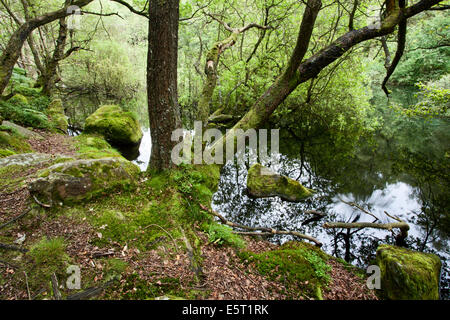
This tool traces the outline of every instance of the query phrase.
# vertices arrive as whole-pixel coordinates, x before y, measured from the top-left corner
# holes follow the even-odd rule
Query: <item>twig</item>
[[[45,204],[39,201],[35,195],[32,195],[32,196],[36,203],[43,207],[47,208],[51,208],[53,206],[50,204],[51,205]]]
[[[55,273],[53,273],[51,277],[52,287],[55,301],[56,300],[61,300],[62,298],[61,294],[58,288],[58,281]]]
[[[146,229],[152,226],[154,226],[158,227],[168,235],[171,239],[174,244],[176,252],[178,252],[178,248],[176,243],[174,239],[170,234],[170,233],[160,226],[156,224],[151,224],[147,226],[143,229]]]
[[[225,219],[223,216],[213,210],[210,209],[199,203],[200,208],[205,211],[219,218],[223,224],[227,225],[231,227],[242,229],[253,231],[262,231],[268,234],[273,235],[277,234],[284,235],[292,235],[301,238],[309,240],[315,243],[317,247],[322,247],[322,243],[318,240],[311,236],[299,233],[300,232],[293,231],[275,230],[275,229],[260,227],[251,227],[235,223]],[[260,235],[260,233],[257,234]]]
[[[31,206],[28,210],[17,216],[5,223],[1,225],[0,224],[0,229],[1,229],[18,220],[24,216],[29,212],[31,211]]]
[[[375,219],[377,219],[374,221],[378,221],[379,220],[375,215],[368,211],[363,208],[357,204],[353,202],[347,202],[341,199],[340,199],[342,202],[350,206],[352,206],[367,214],[371,216]]]
[[[387,211],[384,211],[385,214],[389,217],[399,222],[405,222],[399,218],[395,216],[390,215]]]
[[[7,244],[0,243],[0,249],[10,250],[17,251],[21,251],[19,252],[25,253],[29,251],[28,249],[18,247],[18,246]]]
[[[32,300],[31,297],[30,291],[29,287],[28,278],[26,271],[23,271],[23,272],[25,276],[27,291],[29,301],[30,300]]]
[[[19,266],[16,265],[6,261],[2,260],[0,260],[0,264],[2,264],[6,267],[8,267],[8,266],[14,269],[19,269]]]
[[[99,287],[92,287],[85,290],[81,292],[76,293],[67,297],[67,300],[84,300],[98,295],[102,293],[104,289],[108,288],[108,287],[116,281],[116,279],[112,279]]]

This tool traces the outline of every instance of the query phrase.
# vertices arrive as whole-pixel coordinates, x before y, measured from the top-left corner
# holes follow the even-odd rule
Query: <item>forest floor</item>
[[[124,197],[124,191],[118,190],[87,203],[77,206],[60,208],[56,211],[42,208],[39,214],[28,214],[0,231],[0,243],[13,243],[21,248],[37,243],[42,239],[63,238],[65,245],[65,255],[82,270],[82,288],[86,295],[82,298],[88,298],[92,288],[103,288],[93,295],[97,299],[152,299],[160,297],[172,299],[180,298],[195,299],[276,299],[314,299],[310,294],[295,291],[308,284],[308,280],[294,286],[286,279],[286,275],[278,274],[276,270],[263,273],[254,260],[246,260],[238,253],[242,250],[260,255],[280,250],[279,246],[262,239],[245,237],[245,248],[238,249],[234,247],[211,242],[202,225],[195,223],[191,227],[183,226],[191,236],[173,237],[174,232],[154,223],[147,227],[138,229],[140,233],[148,232],[152,229],[163,229],[159,236],[146,243],[137,236],[106,241],[104,235],[107,224],[94,223],[89,214],[95,215],[107,205],[109,209],[117,201],[116,209],[124,210],[128,203],[113,199]],[[48,281],[38,280],[35,260],[30,260],[25,252],[0,249],[0,299],[52,299],[55,294]],[[337,300],[352,299],[377,299],[374,293],[367,289],[364,277],[352,267],[330,257],[326,259],[329,269],[329,281],[322,289],[321,298]],[[35,152],[73,156],[77,153],[71,137],[39,131],[45,140],[27,140]],[[31,200],[27,187],[10,193],[0,193],[0,225],[25,212]],[[147,190],[146,179],[140,179],[136,190]],[[193,253],[189,240],[198,256],[193,260]],[[60,286],[62,292],[69,295],[70,291]],[[58,271],[60,285],[64,282]],[[132,204],[139,209],[140,204]]]

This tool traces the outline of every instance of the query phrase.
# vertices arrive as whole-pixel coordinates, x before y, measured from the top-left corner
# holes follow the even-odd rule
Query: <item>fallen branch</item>
[[[12,219],[1,225],[0,224],[0,229],[1,229],[18,220],[24,216],[29,212],[31,211],[31,208],[29,208],[29,209],[17,216]]]
[[[360,229],[363,228],[369,228],[382,229],[386,230],[391,231],[395,228],[400,229],[400,234],[396,238],[397,244],[402,244],[406,238],[408,234],[409,226],[406,222],[402,221],[401,222],[387,223],[381,223],[359,222],[350,223],[338,222],[328,222],[322,225],[325,229],[336,228],[351,229],[356,228]]]
[[[92,287],[85,290],[81,292],[76,293],[67,297],[67,300],[83,300],[91,298],[96,296],[102,293],[102,292],[116,281],[116,279],[113,279],[109,281],[98,287]]]
[[[15,251],[19,251],[23,253],[25,253],[29,251],[28,249],[23,248],[13,245],[0,243],[0,249],[11,250]]]
[[[31,297],[29,286],[28,277],[26,271],[23,271],[23,272],[25,276],[26,285],[27,289],[28,299],[31,300],[32,300]]]
[[[294,231],[275,230],[275,229],[260,227],[251,227],[235,223],[230,221],[226,219],[221,215],[215,211],[206,207],[205,205],[199,204],[200,208],[204,211],[219,218],[222,223],[231,227],[253,231],[251,235],[292,235],[300,238],[309,240],[315,243],[317,247],[322,247],[322,243],[318,240],[308,235],[302,234],[298,232]],[[255,232],[256,231],[261,231],[265,233]]]

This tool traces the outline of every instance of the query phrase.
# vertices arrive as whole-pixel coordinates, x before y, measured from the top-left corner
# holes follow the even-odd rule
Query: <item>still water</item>
[[[343,152],[339,147],[324,140],[320,143],[281,138],[278,166],[271,166],[272,170],[297,180],[307,187],[318,191],[313,197],[299,203],[286,202],[277,197],[261,199],[255,199],[247,196],[246,183],[248,166],[239,167],[236,163],[228,163],[222,168],[218,191],[213,195],[212,208],[232,221],[251,226],[269,227],[282,230],[295,230],[315,237],[323,243],[323,249],[328,253],[342,258],[365,269],[374,258],[377,246],[382,243],[395,243],[394,234],[386,230],[367,229],[353,230],[323,229],[322,224],[328,221],[351,222],[374,222],[373,214],[382,223],[394,222],[387,214],[396,216],[409,223],[410,229],[407,244],[412,249],[439,254],[444,264],[441,276],[441,296],[445,299],[449,298],[450,279],[448,261],[450,254],[449,248],[450,222],[449,213],[450,125],[448,120],[427,121],[407,118],[398,115],[386,106],[391,103],[380,98],[376,102],[380,107],[380,114],[383,119],[383,127],[369,139],[359,139],[353,150]],[[143,171],[147,169],[151,148],[150,129],[143,129],[144,135],[139,149],[128,153],[128,158],[138,165]],[[291,240],[291,236],[272,236],[268,240],[279,243]],[[319,219],[313,215],[304,214],[308,210],[315,210],[325,213],[325,217]],[[349,203],[354,203],[373,215],[367,214]],[[401,103],[408,103],[400,96]]]

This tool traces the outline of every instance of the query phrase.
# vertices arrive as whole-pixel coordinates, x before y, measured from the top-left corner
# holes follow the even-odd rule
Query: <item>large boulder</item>
[[[139,144],[143,136],[137,117],[131,112],[126,112],[116,105],[107,105],[101,107],[86,119],[84,131],[87,133],[98,133],[104,136],[107,141],[114,145],[134,145]]]
[[[305,199],[313,195],[314,191],[303,186],[297,181],[285,176],[274,173],[274,172],[258,163],[249,168],[247,182],[247,188],[250,195],[258,198],[278,196],[282,199],[288,201],[297,202]]]
[[[64,112],[64,107],[63,109],[62,101],[59,99],[54,99],[49,105],[46,112],[49,117],[52,124],[54,128],[66,134],[67,134],[68,128],[68,122],[67,117]]]
[[[440,258],[433,254],[419,252],[399,247],[388,245],[379,245],[376,255],[377,259],[377,264],[380,268],[381,274],[381,288],[383,296],[388,299],[397,300],[435,300],[439,299],[439,287],[441,264]]]
[[[78,160],[56,164],[38,172],[38,177],[29,183],[28,187],[31,193],[35,195],[43,201],[52,202],[72,202],[90,198],[93,196],[116,187],[134,183],[140,172],[139,167],[128,161],[122,158],[103,158],[101,159],[94,159]]]

